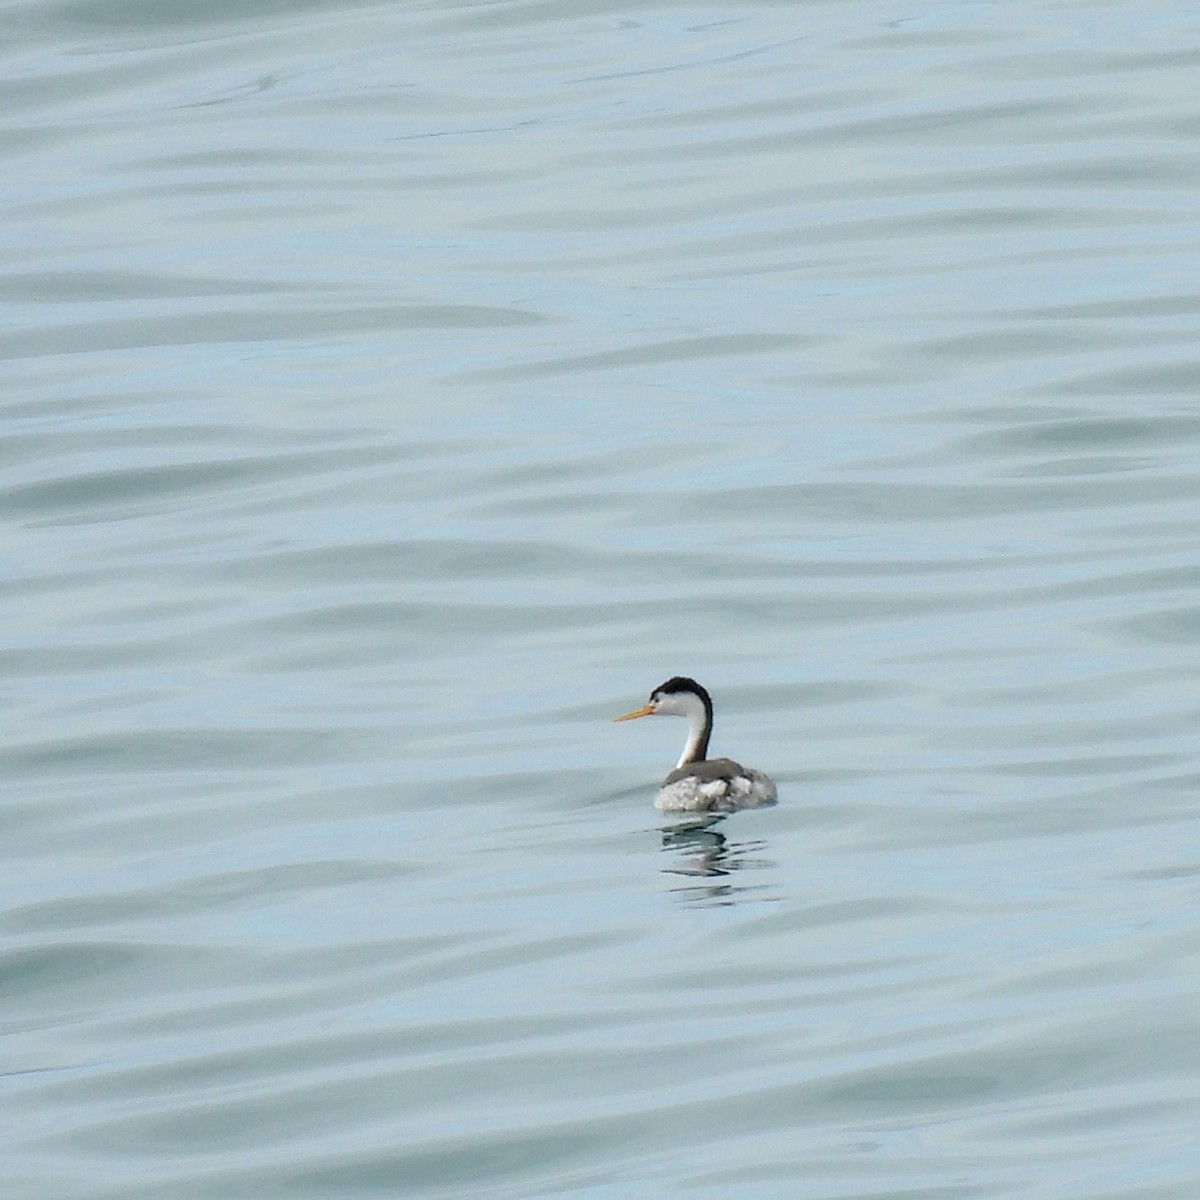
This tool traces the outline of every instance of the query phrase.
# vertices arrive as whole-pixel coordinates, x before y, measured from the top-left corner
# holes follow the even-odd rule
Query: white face
[[[690,693],[682,692],[665,693],[657,692],[651,696],[649,704],[654,710],[655,715],[673,715],[688,716],[699,703],[699,699]]]

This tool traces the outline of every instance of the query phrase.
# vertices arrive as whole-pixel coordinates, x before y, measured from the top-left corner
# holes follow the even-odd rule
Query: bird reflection
[[[688,877],[703,881],[669,889],[685,903],[712,905],[729,905],[751,899],[763,900],[774,898],[760,894],[768,888],[767,883],[748,884],[734,881],[740,871],[772,869],[776,863],[759,855],[768,845],[763,839],[731,840],[720,827],[727,819],[727,814],[707,814],[696,818],[660,827],[662,850],[673,855],[671,864],[663,869],[664,875]]]

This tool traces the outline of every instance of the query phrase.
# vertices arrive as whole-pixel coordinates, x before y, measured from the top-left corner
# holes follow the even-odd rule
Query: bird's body
[[[724,812],[773,804],[776,798],[776,786],[763,772],[742,765],[728,758],[707,759],[707,754],[713,723],[713,706],[708,692],[692,679],[676,676],[656,688],[645,706],[615,719],[621,721],[656,714],[681,715],[689,720],[689,736],[676,768],[667,775],[655,799],[655,806],[663,812]]]

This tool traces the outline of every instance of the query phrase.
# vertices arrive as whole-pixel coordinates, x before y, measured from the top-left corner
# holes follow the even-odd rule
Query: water
[[[0,1177],[13,1200],[289,1200],[348,1197],[1192,1200],[1200,1186],[1196,891],[1200,614],[1196,87],[1200,26],[1184,5],[1083,3],[731,5],[196,5],[44,0],[5,4],[0,70],[5,270],[1,279],[4,754],[0,758],[0,1027],[5,1032]],[[666,825],[650,802],[684,735],[679,721],[607,722],[680,671],[704,680],[718,700],[715,748],[774,774],[781,804],[693,829]]]

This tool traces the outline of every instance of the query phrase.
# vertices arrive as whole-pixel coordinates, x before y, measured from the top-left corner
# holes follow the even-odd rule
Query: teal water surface
[[[0,283],[3,754],[0,758],[0,1026],[4,1033],[0,1191],[15,1200],[324,1200],[344,1197],[1193,1200],[1200,1185],[1197,670],[1200,644],[1197,66],[1200,26],[1185,6],[1086,3],[611,5],[265,3],[231,6],[43,0],[6,4],[0,76],[5,267]],[[695,674],[717,697],[715,749],[773,774],[780,805],[696,827],[666,823],[650,803],[684,736],[680,721],[609,722],[674,673]]]

